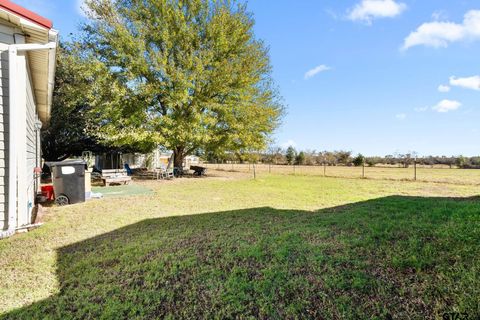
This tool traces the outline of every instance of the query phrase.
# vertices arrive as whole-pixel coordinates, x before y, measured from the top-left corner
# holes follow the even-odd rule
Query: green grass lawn
[[[474,319],[480,317],[480,198],[480,187],[437,183],[340,179],[305,176],[264,176],[258,180],[213,178],[141,183],[145,188],[152,189],[154,193],[120,198],[112,197],[72,206],[50,209],[46,224],[40,229],[0,241],[0,318],[10,319],[131,318],[263,318],[378,319],[441,318],[444,312],[464,312]]]

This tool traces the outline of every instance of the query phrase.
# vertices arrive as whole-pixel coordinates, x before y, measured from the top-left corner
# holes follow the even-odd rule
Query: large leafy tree
[[[85,0],[91,20],[84,27],[83,44],[88,50],[83,53],[97,59],[124,88],[123,103],[102,109],[102,124],[100,130],[112,144],[146,141],[160,144],[174,152],[176,166],[181,166],[185,156],[197,152],[248,152],[265,148],[270,135],[278,124],[283,112],[283,107],[272,82],[268,51],[263,43],[255,38],[253,30],[253,19],[244,6],[232,1],[208,0]]]
[[[60,161],[72,156],[79,156],[84,151],[104,152],[113,151],[134,152],[149,151],[153,148],[154,144],[143,143],[132,141],[127,145],[119,142],[113,143],[113,137],[107,135],[100,130],[104,124],[102,116],[104,108],[115,108],[120,104],[127,94],[124,86],[115,79],[104,65],[81,54],[82,50],[74,43],[62,43],[57,52],[57,66],[51,116],[48,126],[42,130],[42,149],[43,157],[48,161]]]
[[[48,161],[61,161],[73,155],[78,155],[87,150],[95,149],[99,146],[94,135],[88,132],[89,118],[88,116],[90,108],[87,95],[84,94],[90,86],[87,73],[75,55],[70,54],[70,50],[65,44],[61,44],[57,52],[57,66],[54,89],[51,116],[48,127],[42,130],[42,149],[43,157]]]

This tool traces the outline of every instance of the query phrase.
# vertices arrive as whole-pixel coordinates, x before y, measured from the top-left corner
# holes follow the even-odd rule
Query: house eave
[[[38,116],[44,125],[47,126],[50,119],[52,99],[54,86],[54,79],[56,64],[56,49],[48,50],[32,51],[27,53],[29,68],[31,75],[31,79]],[[58,31],[52,29],[52,24],[50,20],[39,16],[32,12],[8,1],[0,3],[0,18],[19,29],[25,37],[26,44],[38,44],[43,45],[51,43],[58,44]]]

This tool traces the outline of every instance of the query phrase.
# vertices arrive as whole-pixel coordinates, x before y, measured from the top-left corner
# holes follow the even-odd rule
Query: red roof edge
[[[53,25],[52,21],[37,14],[14,3],[8,0],[0,0],[0,8],[2,8],[13,13],[31,21],[37,24],[46,28],[50,29],[54,26]]]

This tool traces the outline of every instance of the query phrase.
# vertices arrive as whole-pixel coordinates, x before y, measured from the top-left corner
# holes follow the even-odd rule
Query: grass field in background
[[[278,174],[304,175],[323,176],[324,172],[328,177],[363,178],[363,171],[362,167],[332,166],[300,166],[257,164],[255,168],[259,175],[267,173]],[[435,167],[425,166],[417,166],[417,181],[448,183],[474,185],[480,185],[480,169],[461,169],[453,168],[451,169],[446,166]],[[403,181],[414,180],[415,174],[413,165],[408,168],[394,167],[396,166],[387,167],[367,167],[365,169],[365,178],[369,179],[384,180],[398,180]],[[253,174],[253,164],[204,164],[207,168],[219,170],[248,173]]]
[[[49,209],[45,225],[34,231],[0,241],[0,319],[137,318],[230,318],[241,317],[268,318],[381,319],[434,318],[446,312],[464,312],[473,317],[480,317],[480,213],[479,186],[415,182],[329,178],[304,175],[261,175],[256,181],[244,174],[210,171],[210,178],[189,178],[166,181],[134,182],[154,193],[123,198],[112,197],[77,205]]]

